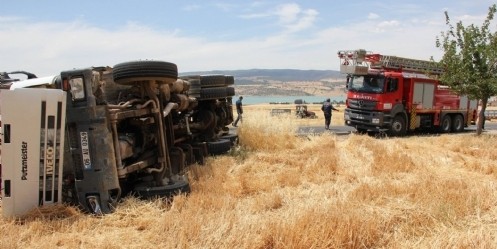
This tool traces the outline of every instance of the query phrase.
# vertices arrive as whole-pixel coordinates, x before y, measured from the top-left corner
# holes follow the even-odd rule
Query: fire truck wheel
[[[134,84],[137,82],[154,80],[158,81],[162,81],[165,83],[172,83],[176,81],[178,77],[178,72],[177,65],[173,63],[162,61],[129,61],[131,62],[126,62],[115,65],[113,69],[113,78],[116,83],[124,85],[129,85]]]
[[[137,195],[139,197],[143,199],[147,199],[160,197],[169,198],[179,194],[187,194],[191,192],[190,186],[188,181],[184,180],[178,180],[171,184],[163,186],[157,186],[151,187],[139,186],[134,189],[134,191]]]
[[[464,129],[464,120],[462,116],[460,115],[455,115],[452,124],[452,132],[462,132]]]
[[[404,136],[406,132],[406,122],[404,118],[400,115],[396,115],[393,119],[392,122],[389,133],[390,133],[391,136]]]
[[[452,125],[452,121],[450,115],[445,115],[444,117],[443,115],[442,121],[441,121],[439,129],[441,133],[447,133],[451,132]]]

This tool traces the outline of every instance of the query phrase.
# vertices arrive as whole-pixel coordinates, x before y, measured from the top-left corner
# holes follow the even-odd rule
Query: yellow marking
[[[416,105],[413,104],[411,109],[410,122],[410,130],[414,130],[416,127]]]

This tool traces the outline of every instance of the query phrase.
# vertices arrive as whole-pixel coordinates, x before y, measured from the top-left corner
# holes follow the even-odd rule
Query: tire
[[[442,133],[450,133],[452,128],[452,120],[450,116],[451,115],[444,115],[441,122],[439,127],[439,131]]]
[[[226,87],[227,95],[227,97],[231,97],[235,95],[235,89],[232,87]]]
[[[231,146],[234,146],[238,144],[239,140],[239,138],[237,134],[227,134],[223,136],[222,135],[221,139],[228,140],[231,142]]]
[[[234,76],[228,75],[226,75],[225,78],[225,82],[226,86],[234,85]]]
[[[227,153],[231,148],[232,144],[232,142],[228,139],[220,139],[217,141],[211,142],[207,142],[207,146],[208,152],[210,155],[219,155]]]
[[[226,87],[217,87],[213,88],[202,88],[200,91],[200,100],[210,100],[215,99],[226,98],[227,96],[227,91]]]
[[[389,130],[389,134],[392,136],[404,136],[406,133],[406,121],[401,115],[397,115],[393,118],[391,126]]]
[[[178,72],[177,65],[173,63],[162,61],[133,61],[129,62],[126,62],[115,65],[113,69],[113,77],[114,81],[118,84],[126,85],[130,85],[140,81],[156,80],[163,81],[166,83],[172,83],[176,81],[178,77]]]
[[[134,191],[137,196],[143,199],[149,199],[153,198],[162,197],[169,198],[175,195],[186,193],[187,194],[191,192],[190,186],[188,181],[182,180],[176,180],[173,184],[162,186],[149,187],[141,186],[135,187]]]
[[[464,120],[462,115],[456,115],[453,120],[452,123],[452,132],[462,132],[464,129]]]
[[[226,85],[226,80],[225,82],[226,77],[223,75],[201,75],[200,78],[200,83],[202,88],[221,87],[227,86]]]

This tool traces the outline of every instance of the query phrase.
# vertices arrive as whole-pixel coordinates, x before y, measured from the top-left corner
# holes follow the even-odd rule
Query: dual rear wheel
[[[447,114],[442,117],[442,120],[439,127],[439,131],[442,133],[458,132],[462,132],[464,129],[464,118],[460,114],[450,115]]]
[[[448,133],[453,132],[455,133],[464,131],[464,120],[463,116],[459,114],[451,115],[443,115],[439,128],[439,132],[444,133]],[[407,131],[406,120],[403,116],[399,114],[394,117],[392,121],[392,124],[389,130],[389,134],[392,136],[404,136]]]

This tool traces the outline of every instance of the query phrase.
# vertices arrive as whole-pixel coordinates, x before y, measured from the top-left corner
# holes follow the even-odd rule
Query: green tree
[[[490,25],[496,12],[496,4],[489,7],[488,15],[482,26],[478,27],[473,24],[465,27],[461,20],[454,26],[450,23],[450,19],[447,11],[445,12],[446,22],[449,30],[441,33],[441,37],[437,37],[436,42],[436,46],[444,51],[444,55],[440,62],[444,68],[444,72],[441,76],[440,80],[459,93],[467,95],[471,98],[481,100],[481,108],[478,120],[477,129],[477,135],[481,135],[482,129],[483,115],[490,97],[497,95],[497,32],[490,31]]]

